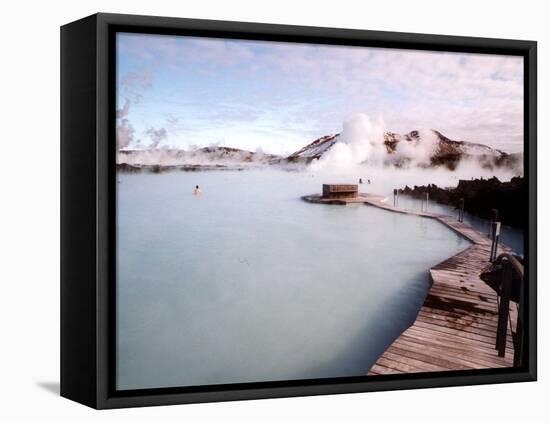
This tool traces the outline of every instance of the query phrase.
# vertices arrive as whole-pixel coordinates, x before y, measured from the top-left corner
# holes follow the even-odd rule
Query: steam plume
[[[151,147],[152,148],[157,148],[161,142],[167,138],[167,132],[165,128],[156,129],[152,127],[145,132],[150,138],[152,142]]]
[[[384,135],[384,122],[380,119],[375,120],[370,118],[367,114],[360,113],[354,115],[343,123],[343,130],[340,136],[342,141],[336,144],[324,155],[318,161],[314,161],[312,164],[314,170],[322,169],[327,167],[336,168],[344,168],[364,163],[377,163],[382,161],[384,156],[384,146],[382,142]]]

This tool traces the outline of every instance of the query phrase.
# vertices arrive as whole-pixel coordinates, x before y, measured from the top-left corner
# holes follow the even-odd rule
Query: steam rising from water
[[[134,135],[135,131],[133,127],[127,118],[126,118],[129,112],[131,103],[130,99],[126,98],[124,105],[121,109],[118,109],[116,114],[117,118],[116,136],[117,142],[117,146],[118,150],[123,149],[134,143]]]
[[[437,134],[432,129],[422,129],[418,131],[418,138],[402,141],[396,144],[395,150],[392,154],[388,154],[386,147],[382,141],[387,130],[382,118],[373,119],[364,113],[359,113],[344,122],[340,140],[318,160],[314,160],[306,170],[319,176],[324,175],[326,179],[335,182],[353,182],[360,178],[389,182],[385,188],[389,189],[390,182],[399,180],[402,184],[417,185],[434,183],[441,186],[456,186],[459,179],[488,178],[495,176],[504,181],[508,180],[514,176],[522,175],[522,171],[505,167],[489,169],[483,168],[475,158],[462,158],[454,172],[442,167],[429,167],[432,157],[435,153],[439,142]]]
[[[383,119],[373,120],[366,114],[356,114],[344,122],[343,126],[343,130],[340,136],[342,142],[337,143],[324,155],[318,160],[313,162],[310,167],[315,171],[321,170],[329,168],[336,169],[343,169],[363,163],[376,164],[381,163],[385,154],[385,148],[381,141],[384,137],[385,127]]]

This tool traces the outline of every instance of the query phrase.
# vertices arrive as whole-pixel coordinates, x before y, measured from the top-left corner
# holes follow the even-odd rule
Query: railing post
[[[492,227],[492,236],[491,249],[489,261],[492,262],[496,259],[497,255],[499,238],[500,236],[500,231],[501,223],[499,222],[493,222]]]
[[[424,211],[428,212],[429,195],[429,192],[426,192],[426,210]]]
[[[498,219],[498,209],[491,209],[490,218],[489,228],[488,233],[488,238],[491,238],[491,234],[494,221],[495,223]]]
[[[518,313],[516,325],[516,330],[514,346],[514,367],[518,367],[523,364],[524,338],[524,317],[525,303],[524,305],[525,297],[524,289],[525,283],[523,279],[520,283],[520,291],[518,309]]]
[[[509,311],[509,307],[512,281],[511,264],[508,260],[502,260],[502,279],[500,289],[500,297],[496,343],[495,347],[497,350],[500,357],[505,357],[507,335]]]
[[[463,222],[464,208],[464,198],[460,198],[459,202],[458,213],[458,220],[459,222]]]

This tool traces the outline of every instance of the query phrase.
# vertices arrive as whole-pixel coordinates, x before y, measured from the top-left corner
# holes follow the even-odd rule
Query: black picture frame
[[[61,28],[61,396],[98,409],[313,395],[531,381],[537,380],[536,315],[537,200],[536,195],[537,81],[537,42],[510,40],[295,26],[111,14],[99,13],[68,24]],[[116,116],[114,67],[115,63],[114,37],[117,32],[131,32],[330,44],[337,45],[369,46],[424,50],[518,55],[524,57],[524,166],[528,189],[528,232],[525,243],[525,270],[527,309],[525,336],[525,364],[516,368],[325,379],[216,385],[194,388],[166,388],[119,391],[114,390],[115,365],[114,360],[115,252],[115,120]]]

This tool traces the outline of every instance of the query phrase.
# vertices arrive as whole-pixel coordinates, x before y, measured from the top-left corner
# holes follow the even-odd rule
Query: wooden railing
[[[510,317],[510,301],[517,302],[517,314],[516,325],[513,338],[514,352],[514,367],[523,365],[524,333],[525,299],[524,270],[523,266],[516,257],[508,253],[503,253],[496,258],[493,263],[502,266],[501,280],[499,296],[499,313],[496,342],[496,348],[499,356],[503,357],[505,355],[508,324]],[[514,330],[511,326],[509,330]]]

